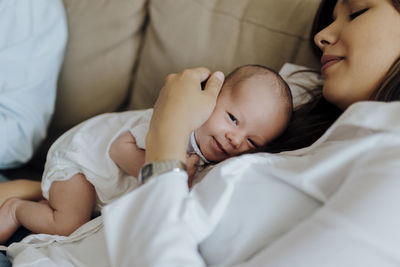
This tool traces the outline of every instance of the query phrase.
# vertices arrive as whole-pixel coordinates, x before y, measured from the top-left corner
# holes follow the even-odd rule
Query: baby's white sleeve
[[[148,120],[145,120],[140,123],[129,129],[129,131],[132,135],[135,138],[137,147],[141,149],[145,149],[146,148],[145,146],[146,136],[148,132],[150,123],[150,118],[152,117],[149,117]]]

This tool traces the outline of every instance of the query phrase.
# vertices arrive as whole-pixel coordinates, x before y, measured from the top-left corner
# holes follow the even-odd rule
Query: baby
[[[49,150],[42,181],[42,192],[45,200],[37,202],[11,198],[4,203],[0,209],[0,243],[4,243],[21,225],[35,233],[42,233],[62,235],[68,235],[89,220],[94,210],[99,210],[106,204],[138,186],[137,177],[140,169],[145,160],[145,139],[152,114],[152,109],[132,111],[99,115],[74,127],[58,139]],[[187,147],[189,176],[193,176],[198,165],[219,162],[230,157],[245,153],[258,151],[284,131],[290,119],[292,111],[292,98],[288,85],[277,73],[265,67],[257,65],[246,65],[236,69],[227,76],[219,95],[214,110],[206,122],[192,133]]]

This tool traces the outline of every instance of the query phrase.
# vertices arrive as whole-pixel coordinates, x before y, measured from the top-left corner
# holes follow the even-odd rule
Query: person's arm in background
[[[183,172],[169,172],[150,179],[147,183],[104,208],[103,213],[106,240],[111,266],[205,266],[204,262],[198,251],[198,243],[208,235],[215,225],[215,220],[211,219],[214,207],[198,207],[196,201],[192,201],[188,196],[187,174]],[[146,162],[172,160],[186,161],[186,147],[190,133],[204,122],[212,112],[224,78],[222,73],[213,74],[209,79],[203,92],[200,84],[210,76],[210,71],[204,68],[197,68],[168,76],[166,84],[162,90],[155,106],[149,132],[146,139]],[[218,194],[222,201],[215,201],[223,204],[224,193]]]
[[[0,4],[0,170],[18,166],[29,160],[40,143],[45,138],[48,125],[54,109],[57,81],[63,59],[67,38],[67,29],[66,18],[63,4],[61,0],[2,0]]]

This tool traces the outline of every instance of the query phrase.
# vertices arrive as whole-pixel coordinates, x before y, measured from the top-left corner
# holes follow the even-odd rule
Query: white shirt
[[[35,150],[46,135],[47,127],[54,109],[57,79],[60,70],[67,38],[67,24],[62,0],[0,0],[0,169],[4,169],[17,166],[29,160]]]
[[[167,173],[154,178],[141,187],[108,206],[104,210],[105,235],[112,266],[241,266],[300,266],[309,267],[332,266],[400,266],[400,215],[398,211],[400,200],[400,102],[386,103],[365,102],[352,105],[329,130],[312,146],[297,151],[272,155],[262,153],[234,158],[217,165],[193,191],[188,192],[185,173]]]
[[[266,153],[251,154],[229,159],[216,165],[192,191],[188,191],[185,173],[167,173],[151,179],[145,184],[105,207],[102,216],[85,225],[68,237],[56,241],[47,235],[35,235],[27,237],[22,243],[12,245],[7,253],[14,258],[13,266],[65,266],[69,263],[75,266],[214,266],[331,267],[389,267],[400,266],[400,214],[398,210],[400,202],[400,102],[384,103],[364,102],[350,106],[318,141],[311,146],[300,150],[273,155]]]

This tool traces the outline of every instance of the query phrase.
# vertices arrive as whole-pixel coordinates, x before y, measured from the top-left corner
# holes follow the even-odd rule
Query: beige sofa
[[[309,44],[309,35],[313,17],[321,0],[64,0],[68,19],[69,37],[65,58],[59,81],[56,109],[49,130],[49,136],[27,167],[35,170],[39,179],[46,152],[51,144],[59,135],[73,126],[95,115],[108,112],[151,107],[155,100],[167,74],[191,67],[206,66],[213,70],[221,70],[227,73],[237,66],[248,63],[264,64],[278,71],[286,61],[311,67],[319,67],[319,61],[312,54]],[[17,176],[21,176],[21,172],[10,172]]]

